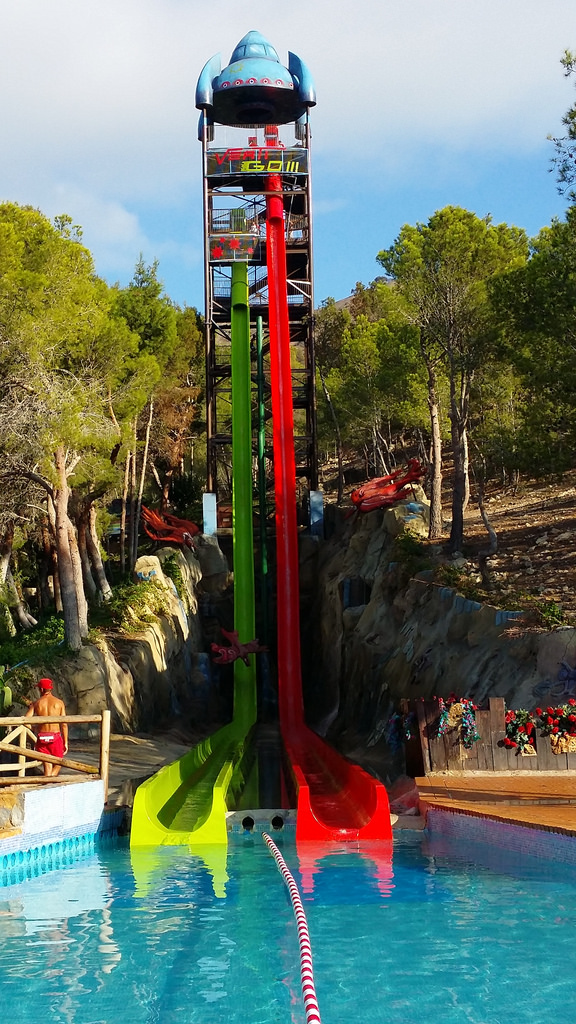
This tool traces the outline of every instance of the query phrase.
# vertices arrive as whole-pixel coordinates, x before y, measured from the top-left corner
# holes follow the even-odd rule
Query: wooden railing
[[[480,738],[468,749],[464,746],[461,728],[457,724],[438,737],[439,711],[438,702],[433,700],[403,700],[401,704],[403,714],[412,716],[413,724],[410,738],[405,744],[407,774],[416,777],[440,771],[576,771],[576,753],[554,753],[548,736],[537,735],[534,746],[536,753],[532,755],[522,755],[517,748],[508,748],[505,744],[505,702],[503,698],[490,698],[488,709],[475,711],[476,727]]]
[[[104,781],[104,798],[106,802],[108,783],[110,743],[110,711],[106,710],[97,715],[85,715],[12,717],[0,717],[0,727],[7,727],[10,731],[0,742],[0,755],[3,751],[17,756],[17,762],[0,762],[0,786],[70,782],[70,775],[32,776],[25,774],[28,768],[37,767],[44,763],[57,764],[85,775],[96,776]],[[39,752],[27,746],[28,739],[35,744],[36,736],[29,726],[54,723],[71,725],[92,723],[100,725],[100,743],[98,767],[74,760],[66,756],[61,758]],[[13,775],[5,773],[17,773]]]

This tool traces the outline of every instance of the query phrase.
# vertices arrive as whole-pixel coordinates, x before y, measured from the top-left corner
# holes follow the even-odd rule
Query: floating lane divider
[[[320,1013],[316,995],[313,972],[311,945],[306,917],[297,885],[278,848],[267,833],[262,833],[263,838],[276,862],[280,872],[288,889],[297,925],[300,953],[301,983],[307,1024],[321,1024]]]

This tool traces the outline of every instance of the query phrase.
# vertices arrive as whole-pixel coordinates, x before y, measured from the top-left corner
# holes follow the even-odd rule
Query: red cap
[[[44,690],[53,690],[53,683],[51,679],[47,678],[43,678],[38,681],[37,685],[39,689]]]

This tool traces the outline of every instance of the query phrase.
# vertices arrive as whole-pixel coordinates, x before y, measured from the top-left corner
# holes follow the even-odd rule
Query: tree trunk
[[[38,624],[37,620],[27,611],[17,587],[10,568],[14,534],[14,524],[12,520],[7,526],[0,542],[0,584],[4,589],[9,606],[13,609],[22,627],[27,630]],[[5,617],[8,630],[12,633],[8,622],[9,612],[7,608],[8,613]]]
[[[129,536],[128,553],[128,562],[130,571],[133,571],[135,562],[134,551],[135,547],[136,519],[137,483],[137,424],[134,420],[133,431],[133,448],[131,466],[130,491],[130,502],[129,506],[130,510]]]
[[[454,466],[453,494],[452,499],[452,522],[449,545],[451,553],[461,551],[464,538],[464,509],[469,488],[468,469],[468,445],[467,432],[469,409],[469,393],[471,376],[463,372],[455,373],[455,367],[451,364],[450,381],[450,407],[451,435]]]
[[[488,534],[489,540],[489,546],[479,552],[479,568],[483,583],[488,591],[493,590],[493,584],[488,565],[488,559],[498,551],[498,536],[486,514],[484,503],[484,495],[483,480],[478,483],[478,505],[483,522]]]
[[[82,637],[86,638],[89,632],[88,615],[88,607],[84,589],[83,570],[78,544],[76,532],[74,525],[69,518],[68,523],[69,543],[70,553],[72,564],[73,576],[76,589],[80,632]]]
[[[126,527],[127,515],[128,497],[130,474],[130,467],[132,455],[128,450],[126,457],[121,511],[120,534],[120,556],[121,572],[124,576],[126,569],[126,544],[127,534]]]
[[[42,521],[41,528],[41,548],[38,560],[38,588],[40,596],[40,607],[45,613],[49,610],[54,601],[53,593],[51,593],[49,585],[49,578],[53,570],[53,547],[51,535],[47,519]]]
[[[14,533],[14,524],[12,520],[8,524],[0,541],[0,584],[5,583],[9,569],[12,552]]]
[[[85,591],[90,602],[95,603],[97,598],[98,590],[92,574],[90,560],[87,548],[88,510],[83,506],[76,517],[77,527],[78,549],[81,562],[83,580]]]
[[[451,443],[453,458],[452,520],[449,543],[450,553],[460,552],[463,544],[464,530],[463,513],[466,490],[466,479],[463,437],[465,430],[455,403],[451,402]]]
[[[437,540],[441,538],[443,530],[442,503],[442,445],[440,425],[436,375],[434,367],[430,360],[427,360],[428,384],[428,404],[430,416],[431,432],[430,483],[430,515],[429,540]]]
[[[65,639],[72,650],[77,651],[82,648],[82,636],[77,591],[74,574],[73,562],[70,548],[68,507],[69,489],[66,473],[65,454],[63,447],[59,447],[55,454],[55,463],[58,479],[58,483],[54,490],[55,536],[63,610]]]
[[[112,590],[106,576],[98,539],[96,528],[96,510],[93,504],[90,504],[88,526],[86,538],[87,546],[93,572],[95,576],[102,598],[106,603],[112,598]]]
[[[9,587],[7,583],[7,578],[12,550],[13,537],[14,533],[14,525],[11,521],[8,525],[0,543],[0,583],[3,593],[3,599],[0,608],[0,613],[1,631],[4,636],[14,636],[17,631],[10,610],[8,602],[9,594]]]
[[[135,522],[133,540],[133,566],[137,559],[137,555],[139,531],[139,526],[141,511],[144,486],[148,457],[151,427],[153,419],[154,403],[152,397],[150,401],[149,416],[146,428],[144,452],[143,453],[139,486],[136,505],[135,516]]]
[[[465,512],[470,500],[470,487],[469,456],[468,433],[467,429],[465,427],[462,439],[463,449],[464,471],[464,491],[463,512]]]
[[[13,577],[10,568],[8,568],[5,582],[12,599],[12,603],[18,619],[23,629],[27,630],[37,625],[37,620],[29,613],[24,604]]]
[[[54,500],[53,496],[48,495],[47,504],[48,516],[53,536],[51,546],[52,575],[53,583],[55,608],[57,614],[63,613],[62,588],[61,588],[57,546],[56,541],[56,514]]]
[[[379,424],[375,422],[372,427],[373,432],[375,452],[378,460],[377,463],[375,458],[375,476],[381,476],[388,475],[392,470],[392,463],[390,449],[388,443],[381,430]]]
[[[337,467],[338,467],[337,476],[337,504],[340,505],[343,499],[344,481],[343,466],[343,455],[341,433],[333,404],[325,380],[323,372],[319,365],[319,373],[324,395],[327,403],[334,426],[336,437]]]
[[[163,482],[161,485],[161,497],[160,512],[161,514],[168,511],[170,489],[175,468],[173,467],[166,471]]]

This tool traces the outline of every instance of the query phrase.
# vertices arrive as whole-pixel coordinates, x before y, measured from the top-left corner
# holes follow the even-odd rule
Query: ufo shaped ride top
[[[252,30],[243,37],[235,48],[228,66],[222,71],[220,53],[213,56],[204,67],[198,80],[196,95],[196,107],[202,110],[208,124],[215,123],[233,126],[265,124],[283,124],[299,120],[316,101],[314,85],[307,67],[296,54],[288,52],[288,69],[282,65],[276,51],[260,32]]]

